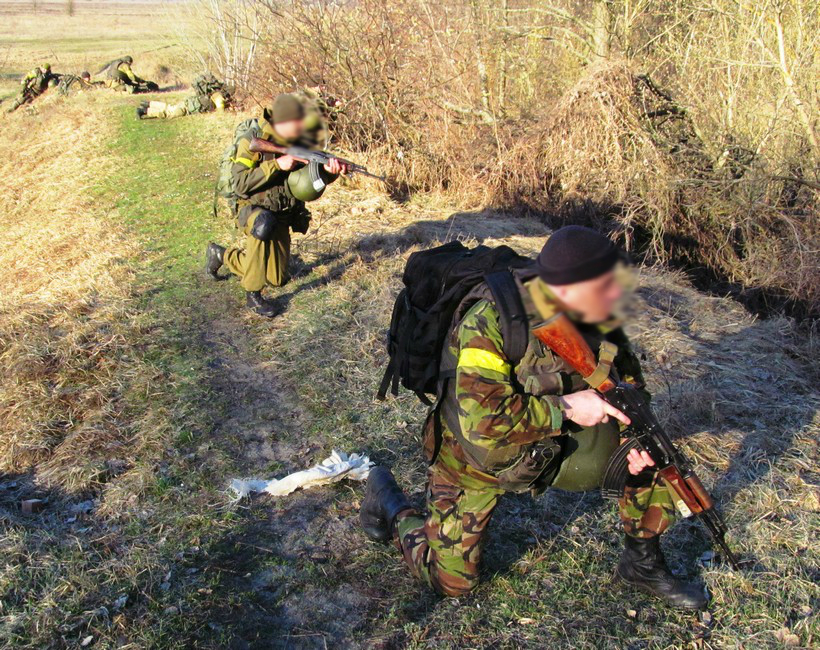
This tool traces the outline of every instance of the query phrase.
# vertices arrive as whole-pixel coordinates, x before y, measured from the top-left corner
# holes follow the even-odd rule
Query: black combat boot
[[[272,302],[263,297],[261,291],[246,292],[246,301],[247,307],[257,314],[265,317],[272,318],[278,315],[282,310]]]
[[[207,274],[216,280],[220,279],[218,272],[223,264],[223,257],[226,249],[214,243],[209,243],[206,249],[206,264],[205,269]]]
[[[366,534],[375,541],[387,542],[392,538],[395,519],[400,512],[411,508],[410,503],[400,488],[391,472],[386,468],[378,466],[370,470],[367,485],[366,494],[360,509],[360,522]]]
[[[645,540],[625,535],[625,548],[616,570],[616,575],[627,583],[659,597],[673,607],[685,609],[701,609],[706,607],[708,600],[704,588],[698,584],[684,582],[676,578],[669,570],[660,549],[659,535]]]

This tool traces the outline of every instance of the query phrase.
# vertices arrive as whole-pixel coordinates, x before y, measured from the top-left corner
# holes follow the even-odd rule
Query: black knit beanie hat
[[[305,113],[303,105],[297,97],[291,94],[280,94],[275,98],[271,111],[272,120],[274,124],[296,120],[304,118]]]
[[[536,265],[540,278],[548,284],[559,286],[580,282],[600,276],[612,270],[619,260],[625,259],[618,247],[608,238],[594,230],[581,226],[571,225],[560,228],[550,236],[536,260]]]

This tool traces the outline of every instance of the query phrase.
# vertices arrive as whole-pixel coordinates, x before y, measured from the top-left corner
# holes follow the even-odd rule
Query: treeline
[[[820,0],[595,0],[416,0],[282,1],[196,0],[185,9],[196,13],[201,32],[194,35],[203,64],[216,67],[260,101],[295,85],[325,84],[330,93],[347,101],[336,128],[337,146],[367,153],[371,162],[393,175],[402,191],[445,192],[465,207],[482,205],[536,210],[552,223],[565,220],[597,222],[648,259],[684,265],[714,289],[738,292],[761,311],[783,308],[800,317],[820,314],[818,195],[820,189],[818,71]]]

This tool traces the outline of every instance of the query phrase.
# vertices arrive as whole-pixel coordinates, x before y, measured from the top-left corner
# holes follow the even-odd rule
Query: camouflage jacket
[[[58,79],[57,75],[53,74],[50,70],[46,72],[41,71],[40,68],[36,68],[24,76],[21,83],[24,93],[31,93],[35,95],[39,95],[47,89],[49,82],[53,79]]]
[[[99,88],[105,84],[100,81],[95,81],[87,80],[78,75],[69,74],[65,74],[60,77],[58,88],[59,92],[64,95],[69,93],[72,89],[82,90]]]
[[[578,373],[531,335],[525,355],[514,367],[505,356],[498,311],[489,298],[480,298],[469,309],[453,330],[447,355],[455,367],[455,377],[450,380],[441,405],[443,447],[457,445],[456,454],[475,468],[493,473],[514,465],[531,445],[548,437],[565,434],[568,424],[564,420],[560,396],[590,388]],[[640,364],[619,324],[614,321],[596,325],[584,325],[576,321],[576,325],[593,350],[597,351],[604,339],[618,345],[618,353],[613,365],[615,372],[623,379],[644,387]],[[541,319],[519,277],[519,283],[531,326],[537,324]],[[533,280],[551,302],[557,300],[537,278]],[[447,365],[446,356],[441,365]]]
[[[289,172],[280,169],[276,161],[276,157],[266,157],[259,153],[251,152],[249,148],[253,135],[249,133],[239,140],[231,172],[234,191],[239,199],[237,204],[240,208],[250,205],[262,207],[278,213],[294,213],[304,210],[304,203],[292,197],[285,187]],[[270,120],[270,112],[266,109],[262,117],[258,120],[261,131],[260,137],[282,146],[292,145],[277,134]]]

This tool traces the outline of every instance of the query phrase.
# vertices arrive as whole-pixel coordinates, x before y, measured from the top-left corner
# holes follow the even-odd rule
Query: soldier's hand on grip
[[[561,398],[564,409],[565,418],[586,427],[608,422],[611,416],[626,425],[631,423],[630,419],[624,414],[601,398],[596,391],[590,389],[565,395]]]
[[[331,158],[328,163],[324,165],[325,170],[329,173],[335,175],[346,175],[349,171],[349,166],[341,161],[337,158]]]
[[[628,462],[628,470],[631,475],[639,475],[644,469],[655,465],[655,462],[647,452],[643,450],[632,449],[627,456]]]

